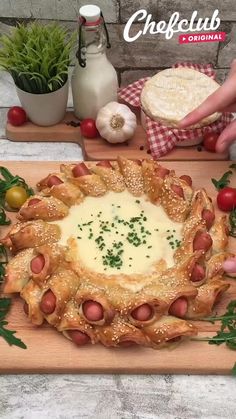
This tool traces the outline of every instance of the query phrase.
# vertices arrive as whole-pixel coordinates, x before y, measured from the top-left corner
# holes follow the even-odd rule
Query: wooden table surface
[[[119,144],[111,144],[102,138],[98,137],[93,139],[85,138],[81,135],[79,126],[74,126],[79,123],[72,111],[69,111],[62,122],[53,126],[45,127],[41,127],[28,122],[21,126],[14,126],[9,123],[6,126],[6,137],[12,141],[17,142],[53,142],[57,143],[64,142],[71,142],[81,146],[83,154],[84,160],[110,160],[115,159],[118,155],[122,155],[127,158],[140,159],[151,158],[150,150],[147,141],[147,136],[138,119],[138,125],[134,135],[129,141]],[[214,153],[206,151],[202,145],[188,147],[180,146],[176,147],[166,155],[160,158],[160,160],[189,161],[197,161],[228,160],[228,152],[220,153]]]
[[[14,298],[12,311],[9,319],[11,328],[18,331],[19,335],[27,345],[28,349],[24,351],[13,346],[10,351],[3,339],[0,343],[0,351],[2,358],[0,369],[0,373],[25,372],[37,373],[61,372],[72,372],[129,373],[161,373],[214,374],[230,374],[236,358],[235,352],[228,349],[223,344],[219,347],[202,342],[189,341],[182,344],[172,351],[168,349],[156,350],[143,348],[115,349],[107,349],[99,345],[89,345],[85,347],[79,348],[67,340],[53,328],[47,325],[36,327],[31,324],[23,312],[22,303],[19,298]],[[220,162],[191,162],[186,166],[186,162],[166,162],[165,166],[176,171],[177,175],[186,174],[192,176],[194,189],[205,187],[215,204],[216,191],[210,179],[224,173],[229,167],[230,162]],[[0,165],[5,165],[11,172],[16,173],[24,178],[28,184],[34,187],[39,180],[51,172],[56,172],[59,168],[59,162],[0,162]],[[230,289],[225,294],[217,308],[217,312],[222,313],[229,301],[236,298],[236,283],[232,279]],[[199,336],[208,336],[217,331],[218,326],[198,321]],[[236,239],[230,239],[229,250],[236,252]],[[236,175],[233,175],[232,182],[236,180]],[[7,227],[1,230],[3,235]],[[219,209],[215,212],[220,215]]]
[[[101,374],[97,375],[91,374],[33,374],[18,375],[13,370],[12,375],[1,375],[0,380],[1,391],[0,404],[2,419],[42,419],[46,417],[62,419],[70,417],[74,418],[119,419],[175,419],[179,417],[183,419],[195,418],[204,419],[232,419],[235,415],[235,403],[236,381],[234,377],[222,375],[206,375],[202,376],[190,375],[165,375],[152,374],[143,375]],[[4,72],[0,73],[0,160],[6,161],[13,160],[32,160],[36,161],[55,160],[79,160],[83,158],[80,147],[73,143],[34,143],[16,143],[7,140],[5,136],[5,124],[7,112],[10,106],[19,105],[19,103],[11,77]],[[231,149],[231,157],[236,159],[236,144]],[[18,362],[21,363],[21,353],[18,352]],[[47,347],[43,355],[47,357]],[[11,348],[7,346],[10,355]],[[70,107],[72,103],[70,98]]]

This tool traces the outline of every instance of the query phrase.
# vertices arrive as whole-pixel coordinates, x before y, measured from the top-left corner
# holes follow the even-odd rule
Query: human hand
[[[202,119],[216,112],[236,112],[236,59],[232,63],[230,72],[227,79],[221,87],[219,88],[212,94],[198,107],[187,115],[181,120],[179,124],[179,128],[184,129],[198,122]],[[216,151],[221,152],[225,151],[229,146],[236,138],[236,119],[223,130],[218,139],[216,145]]]

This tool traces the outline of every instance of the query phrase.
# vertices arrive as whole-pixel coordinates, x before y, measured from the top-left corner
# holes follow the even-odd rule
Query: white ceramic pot
[[[65,114],[67,106],[68,96],[68,89],[69,83],[67,79],[67,82],[59,89],[53,92],[44,94],[34,94],[24,91],[17,87],[16,88],[17,94],[21,104],[25,111],[29,119],[35,124],[41,126],[47,126],[54,125],[61,121]]]
[[[196,138],[198,139],[190,140],[186,140],[180,141],[176,143],[176,147],[186,147],[195,145],[199,144],[204,140],[201,138]],[[142,126],[146,131],[146,123],[145,114],[142,109],[141,112],[141,122]]]

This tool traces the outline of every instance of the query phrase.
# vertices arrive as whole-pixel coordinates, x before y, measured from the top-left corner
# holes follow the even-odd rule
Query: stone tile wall
[[[222,82],[227,75],[231,62],[236,56],[236,0],[140,0],[93,0],[93,3],[100,6],[105,16],[113,48],[108,53],[110,59],[117,69],[121,85],[125,85],[143,76],[155,74],[158,70],[169,67],[178,61],[190,61],[198,63],[211,63],[216,69],[218,80]],[[123,31],[125,24],[131,15],[140,8],[144,8],[153,15],[155,21],[163,20],[167,21],[173,12],[179,11],[181,18],[190,19],[193,11],[197,9],[200,17],[210,17],[214,10],[218,8],[220,12],[221,26],[219,30],[225,31],[227,35],[226,42],[219,43],[178,44],[178,36],[174,36],[171,40],[166,40],[163,35],[152,35],[148,34],[131,43],[124,41],[123,36]],[[38,19],[46,23],[50,20],[58,20],[72,30],[76,30],[76,19],[80,5],[87,4],[89,0],[10,0],[0,0],[0,32],[7,31],[19,21],[23,20],[27,22],[33,19]],[[131,29],[135,33],[143,26],[139,23],[135,23]]]

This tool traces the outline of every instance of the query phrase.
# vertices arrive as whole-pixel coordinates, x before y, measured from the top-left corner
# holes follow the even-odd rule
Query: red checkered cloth
[[[145,116],[147,139],[153,159],[157,159],[160,157],[165,155],[175,147],[176,143],[186,140],[195,140],[203,137],[206,132],[214,132],[221,133],[226,126],[233,120],[233,115],[230,113],[223,113],[221,117],[218,120],[211,124],[201,128],[182,130],[173,128],[169,128],[162,124],[154,121],[147,116]],[[119,90],[119,98],[125,101],[135,107],[141,107],[140,98],[141,92],[145,83],[150,78],[143,78]],[[214,79],[215,77],[215,72],[210,64],[203,65],[188,63],[180,63],[174,64],[173,68],[184,67],[192,68],[199,71]]]

